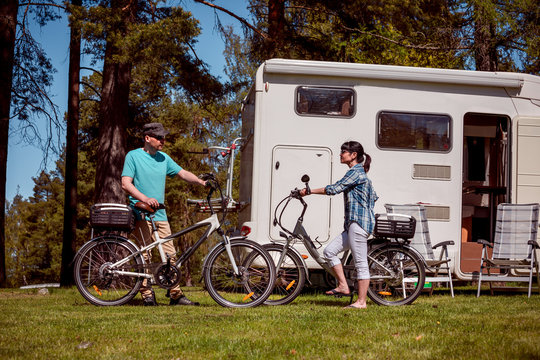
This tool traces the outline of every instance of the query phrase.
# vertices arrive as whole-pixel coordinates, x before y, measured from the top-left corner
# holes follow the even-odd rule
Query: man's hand
[[[159,202],[154,198],[145,198],[147,199],[143,200],[144,202],[153,208],[156,209],[159,207]]]

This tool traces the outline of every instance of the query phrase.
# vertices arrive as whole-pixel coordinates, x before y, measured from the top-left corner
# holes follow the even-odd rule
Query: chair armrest
[[[529,240],[528,243],[528,245],[532,245],[534,247],[532,248],[540,249],[540,246],[536,240]]]
[[[476,241],[484,246],[487,246],[493,248],[493,245],[489,242],[483,239],[479,239]]]
[[[432,249],[436,249],[436,248],[441,246],[445,247],[450,245],[454,245],[455,244],[454,241],[450,240],[446,241],[444,241],[437,244],[432,247]]]

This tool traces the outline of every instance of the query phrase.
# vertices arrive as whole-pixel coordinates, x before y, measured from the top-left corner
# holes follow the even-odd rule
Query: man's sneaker
[[[152,293],[150,296],[143,298],[143,306],[155,306],[159,305],[157,304],[154,291],[152,289]]]
[[[194,302],[188,299],[186,296],[182,295],[179,298],[175,299],[170,298],[170,305],[184,305],[197,306],[201,305],[197,302]]]

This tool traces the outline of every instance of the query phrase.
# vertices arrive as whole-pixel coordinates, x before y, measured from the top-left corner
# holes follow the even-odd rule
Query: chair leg
[[[540,276],[539,265],[537,262],[536,267],[537,284],[537,285],[539,293],[540,295]]]
[[[528,291],[528,298],[530,298],[532,289],[532,282],[533,270],[534,268],[532,262],[531,264],[530,271]]]
[[[481,265],[479,275],[478,281],[477,298],[480,296],[481,288],[482,279],[483,267],[481,263]]]
[[[450,269],[451,268],[448,268],[448,272],[449,284],[451,292],[452,299],[453,297],[454,299],[454,292],[452,279],[452,275]]]
[[[478,282],[477,295],[477,299],[480,295],[481,288],[482,274],[482,269],[480,269],[480,272]]]

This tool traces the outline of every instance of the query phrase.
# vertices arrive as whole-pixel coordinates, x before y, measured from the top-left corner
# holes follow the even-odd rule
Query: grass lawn
[[[251,309],[231,309],[220,307],[200,288],[186,289],[188,297],[201,303],[201,307],[143,307],[139,295],[132,304],[119,307],[97,307],[89,304],[73,289],[49,289],[50,295],[38,295],[36,290],[0,289],[0,359],[217,359],[533,359],[540,359],[540,295],[534,293],[529,300],[524,294],[515,295],[499,294],[491,296],[487,293],[477,299],[472,288],[458,288],[454,299],[446,292],[437,292],[432,296],[422,295],[413,305],[398,307],[382,307],[369,302],[367,310],[359,311],[342,308],[349,300],[331,298],[315,293],[303,294],[291,304],[278,307],[263,306]],[[163,305],[169,302],[160,288],[157,292],[158,302]]]

